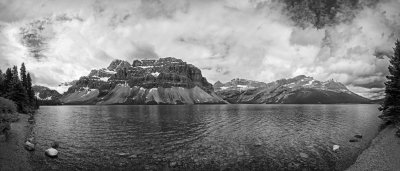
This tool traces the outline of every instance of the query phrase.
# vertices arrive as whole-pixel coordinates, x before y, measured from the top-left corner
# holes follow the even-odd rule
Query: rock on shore
[[[394,125],[390,125],[379,133],[377,137],[373,140],[370,147],[368,148],[360,155],[355,163],[346,170],[351,171],[355,171],[376,170],[399,170],[400,166],[400,156],[399,158],[400,150],[400,138],[396,137],[395,134],[397,130]]]

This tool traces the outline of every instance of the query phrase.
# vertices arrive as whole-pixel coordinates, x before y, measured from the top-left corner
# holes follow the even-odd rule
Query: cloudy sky
[[[51,87],[55,87],[63,82],[71,81],[89,73],[91,69],[106,67],[114,59],[123,59],[131,62],[135,59],[154,58],[170,56],[180,58],[201,68],[204,76],[212,83],[218,80],[225,82],[237,77],[260,81],[269,82],[302,74],[324,81],[332,78],[343,83],[356,93],[371,98],[381,97],[388,64],[387,55],[391,55],[394,42],[400,35],[400,0],[367,0],[358,2],[353,0],[323,0],[327,3],[334,2],[333,7],[325,4],[308,2],[296,3],[292,0],[197,0],[125,0],[111,1],[89,0],[0,0],[0,67],[3,71],[7,67],[25,62],[29,71],[33,74],[34,83]]]

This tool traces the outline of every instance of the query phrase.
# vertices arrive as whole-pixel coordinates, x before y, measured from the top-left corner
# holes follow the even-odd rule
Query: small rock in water
[[[361,135],[356,135],[353,137],[361,139],[363,136]]]
[[[129,155],[129,153],[118,153],[119,156],[125,156]]]
[[[53,148],[50,148],[45,151],[46,156],[53,158],[57,157],[58,155],[58,151],[57,150]]]
[[[359,142],[359,140],[357,139],[350,139],[349,142]]]
[[[135,154],[131,155],[127,158],[137,158],[137,155]]]
[[[170,167],[173,167],[177,165],[177,162],[171,162],[170,165]]]
[[[261,146],[262,145],[262,141],[258,139],[257,139],[255,143],[255,146]]]
[[[29,141],[26,141],[24,146],[26,150],[31,151],[35,150],[35,145]]]
[[[300,156],[303,158],[308,158],[309,157],[308,154],[304,153],[300,153]]]
[[[55,142],[52,142],[51,147],[55,149],[59,148],[59,143],[57,141],[53,141]]]
[[[333,145],[333,151],[335,152],[340,149],[338,148],[341,146],[337,145]]]

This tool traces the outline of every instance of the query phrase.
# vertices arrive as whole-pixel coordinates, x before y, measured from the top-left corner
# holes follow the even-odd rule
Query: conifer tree
[[[8,97],[9,99],[14,101],[17,105],[18,109],[18,111],[22,112],[26,112],[26,108],[28,105],[28,101],[27,92],[25,88],[23,87],[22,83],[19,79],[18,69],[17,66],[14,66],[12,70],[12,78],[9,84],[9,88]]]
[[[20,76],[22,84],[26,89],[27,87],[27,78],[25,65],[23,62],[21,65],[20,72]]]
[[[12,72],[10,68],[7,68],[5,75],[4,84],[4,89],[5,93],[4,93],[5,95],[3,96],[7,96],[7,94],[11,91],[10,88],[11,88],[10,86],[12,79]]]
[[[17,83],[15,82],[19,81],[19,77],[18,70],[17,66],[13,66],[12,73],[12,82]]]
[[[390,64],[388,68],[389,70],[390,75],[387,76],[387,82],[385,83],[386,87],[385,92],[386,94],[384,102],[380,108],[383,112],[382,113],[381,118],[387,121],[391,121],[396,123],[400,123],[400,43],[398,40],[395,42],[394,55],[388,58],[390,58]]]
[[[29,101],[33,103],[31,104],[34,105],[35,98],[34,93],[32,86],[32,80],[29,72],[27,75],[27,90]]]

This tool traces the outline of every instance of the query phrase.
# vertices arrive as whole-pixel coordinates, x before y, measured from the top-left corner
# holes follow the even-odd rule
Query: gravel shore
[[[26,150],[24,148],[24,143],[27,137],[30,132],[30,128],[31,126],[28,122],[29,115],[19,114],[20,119],[16,122],[11,123],[11,128],[8,140],[1,139],[0,144],[0,171],[15,170],[32,170],[28,160],[31,154]]]
[[[400,169],[400,138],[394,135],[397,130],[394,125],[390,125],[380,132],[376,138],[372,141],[371,146],[364,151],[357,159],[355,163],[346,170],[349,171],[396,171]]]

